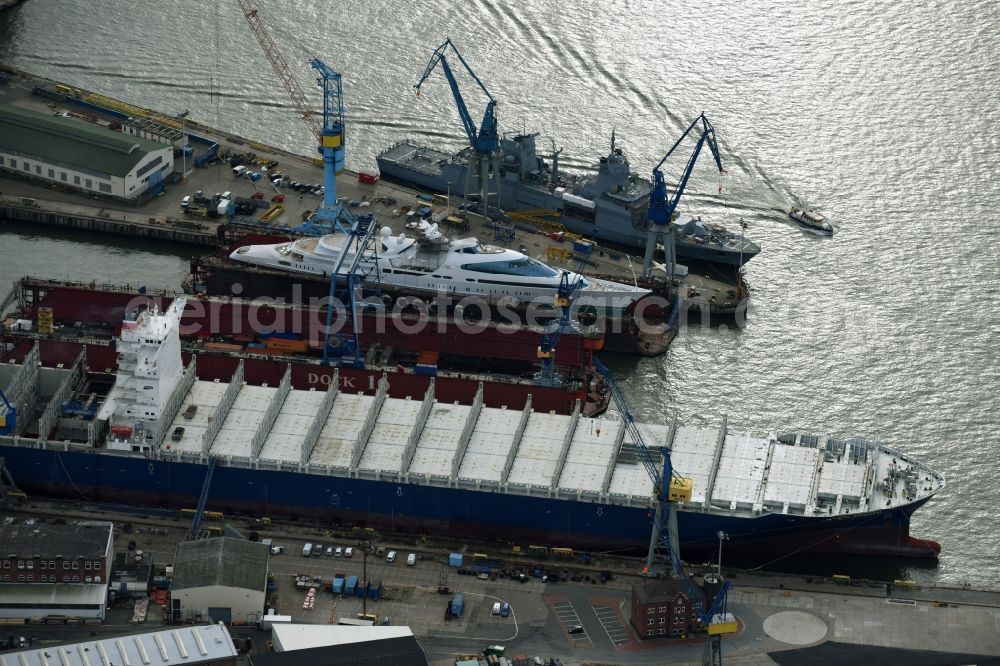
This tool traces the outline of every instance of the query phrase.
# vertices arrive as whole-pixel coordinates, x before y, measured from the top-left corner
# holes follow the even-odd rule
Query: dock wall
[[[202,246],[213,247],[218,240],[214,232],[176,228],[157,221],[147,224],[138,223],[133,221],[50,210],[34,205],[23,205],[8,203],[0,203],[0,221],[7,221],[70,228],[93,232],[153,239]]]

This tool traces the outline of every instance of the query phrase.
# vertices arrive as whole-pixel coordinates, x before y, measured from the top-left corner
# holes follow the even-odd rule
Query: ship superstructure
[[[98,415],[98,422],[108,423],[107,447],[116,450],[148,452],[162,438],[164,421],[170,418],[169,410],[171,399],[182,380],[184,369],[182,365],[179,327],[186,299],[175,299],[164,313],[154,309],[129,312],[123,322],[117,345],[117,375],[115,384]]]

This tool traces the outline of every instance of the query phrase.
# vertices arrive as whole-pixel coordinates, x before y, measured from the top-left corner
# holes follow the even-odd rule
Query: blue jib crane
[[[594,358],[595,367],[604,377],[615,405],[619,411],[629,437],[632,441],[637,455],[653,484],[656,508],[644,575],[657,577],[669,574],[684,586],[692,606],[711,638],[706,651],[707,658],[721,662],[720,635],[736,632],[736,622],[726,611],[726,599],[731,583],[727,580],[723,583],[711,605],[706,610],[704,592],[687,576],[680,555],[676,511],[672,505],[677,501],[689,502],[692,495],[692,481],[679,475],[673,468],[671,460],[671,447],[677,428],[676,415],[671,425],[666,446],[651,448],[646,445],[642,432],[630,410],[626,398],[614,380],[610,371],[600,360]],[[656,462],[653,451],[662,453],[662,469]],[[667,571],[661,571],[660,566],[666,564],[671,568]]]
[[[419,97],[421,87],[436,67],[440,63],[447,79],[472,152],[466,173],[464,197],[467,204],[469,194],[473,191],[472,182],[474,178],[479,181],[476,188],[484,207],[482,214],[486,216],[488,207],[487,192],[491,172],[496,173],[499,167],[497,160],[499,145],[498,123],[495,113],[496,102],[487,88],[449,38],[434,51],[423,74],[414,86]],[[488,100],[482,121],[477,128],[462,94],[454,73],[445,54],[451,50]]]
[[[703,112],[688,127],[653,170],[653,184],[648,211],[648,218],[650,225],[645,252],[643,268],[643,277],[650,277],[653,257],[657,241],[662,241],[666,255],[667,278],[672,279],[676,259],[672,231],[669,226],[679,202],[683,194],[698,157],[704,145],[708,144],[720,172],[724,172],[715,136],[714,128]],[[661,168],[688,135],[700,122],[702,131],[680,180],[672,195],[669,197]]]

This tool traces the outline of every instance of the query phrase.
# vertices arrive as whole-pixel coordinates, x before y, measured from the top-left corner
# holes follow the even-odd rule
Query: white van
[[[499,602],[495,602],[492,607],[491,614],[495,616],[499,616],[501,612],[501,603]]]
[[[192,200],[192,196],[187,195],[182,198],[181,203],[181,207],[186,209],[187,208],[188,208]]]
[[[306,543],[303,548],[302,555],[305,557],[310,557],[312,554],[312,547],[313,549],[312,543]]]
[[[247,169],[244,165],[240,165],[232,168],[234,177],[240,177],[244,175]]]
[[[395,561],[396,557],[396,551],[394,550],[390,550],[387,555],[387,562],[392,563]]]
[[[410,566],[414,566],[416,562],[416,557],[415,553],[410,553],[407,557],[406,564]]]

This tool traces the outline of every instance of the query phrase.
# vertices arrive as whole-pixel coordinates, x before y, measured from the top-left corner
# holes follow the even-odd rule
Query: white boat
[[[820,235],[833,235],[834,229],[830,223],[821,215],[813,211],[809,211],[802,209],[792,208],[789,213],[789,217],[808,230]]]
[[[535,302],[550,304],[560,285],[562,274],[567,273],[571,285],[579,281],[579,288],[573,299],[574,309],[588,306],[610,315],[620,312],[651,292],[646,289],[601,279],[587,277],[552,267],[518,251],[479,242],[476,238],[449,239],[440,232],[437,225],[421,221],[406,225],[408,233],[393,234],[389,227],[381,228],[377,241],[377,269],[381,285],[409,292],[480,298],[491,304],[506,303],[515,307]],[[242,246],[230,254],[230,260],[295,273],[328,276],[337,270],[337,265],[350,266],[356,247],[351,243],[346,259],[340,262],[341,252],[348,239],[342,234],[332,234],[320,237],[304,238],[282,243]],[[362,259],[362,269],[368,275],[372,268],[370,260]]]

